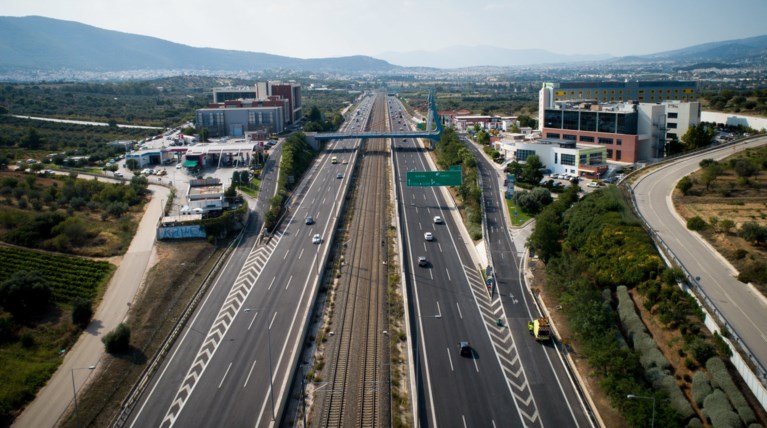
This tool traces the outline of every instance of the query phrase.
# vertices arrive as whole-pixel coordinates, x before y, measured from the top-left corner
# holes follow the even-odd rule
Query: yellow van
[[[337,164],[338,162],[336,155],[335,157],[334,155],[331,159],[331,163],[333,164]]]

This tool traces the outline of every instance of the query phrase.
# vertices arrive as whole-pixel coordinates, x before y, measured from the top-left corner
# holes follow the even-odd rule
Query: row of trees
[[[317,153],[305,142],[305,137],[303,133],[296,133],[289,136],[283,144],[277,186],[278,189],[277,194],[270,202],[270,207],[265,215],[264,222],[266,228],[270,230],[275,226],[289,192],[299,182],[300,178],[309,166]]]
[[[478,172],[476,159],[470,150],[461,143],[458,135],[452,127],[444,129],[435,151],[439,168],[446,169],[459,164],[462,168],[463,177],[461,186],[457,190],[468,221],[467,227],[472,239],[482,239],[482,218],[481,191],[478,185]]]
[[[332,113],[328,119],[325,114],[323,114],[317,106],[312,106],[305,118],[305,123],[302,129],[306,132],[314,132],[335,131],[343,124],[344,120],[343,116],[337,112]]]

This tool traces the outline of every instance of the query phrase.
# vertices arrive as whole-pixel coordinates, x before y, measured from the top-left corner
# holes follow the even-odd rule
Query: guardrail
[[[767,407],[767,371],[735,329],[727,320],[714,302],[700,285],[698,277],[693,276],[664,240],[655,231],[650,225],[637,207],[636,196],[632,186],[625,184],[625,178],[621,183],[622,187],[629,193],[632,203],[632,208],[668,265],[678,266],[685,276],[686,284],[681,284],[682,289],[687,292],[691,292],[699,301],[708,319],[712,318],[718,321],[711,326],[707,321],[706,325],[711,331],[724,330],[727,337],[735,343],[740,351],[732,356],[733,363],[752,391],[766,409]],[[727,147],[763,136],[759,135],[735,141],[729,144],[710,147],[670,159],[648,164],[653,166],[673,161],[723,147]],[[627,178],[637,174],[645,169],[643,168],[631,173]],[[741,365],[737,359],[743,359]]]

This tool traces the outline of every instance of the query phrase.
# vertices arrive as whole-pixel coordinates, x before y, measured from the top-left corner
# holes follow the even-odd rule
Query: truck
[[[534,336],[537,341],[548,341],[551,337],[551,331],[550,326],[548,320],[544,317],[542,317],[537,319],[528,321],[528,327],[530,334]]]

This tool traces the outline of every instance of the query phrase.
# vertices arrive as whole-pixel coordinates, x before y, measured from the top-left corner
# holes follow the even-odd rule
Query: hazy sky
[[[260,52],[304,58],[339,56],[360,54],[373,56],[388,51],[430,50],[458,45],[488,45],[514,49],[538,48],[561,54],[610,54],[616,56],[653,53],[704,43],[767,34],[767,0],[401,0],[27,0],[0,0],[0,16],[36,15],[80,22],[102,28],[150,36],[197,47],[209,47]]]

